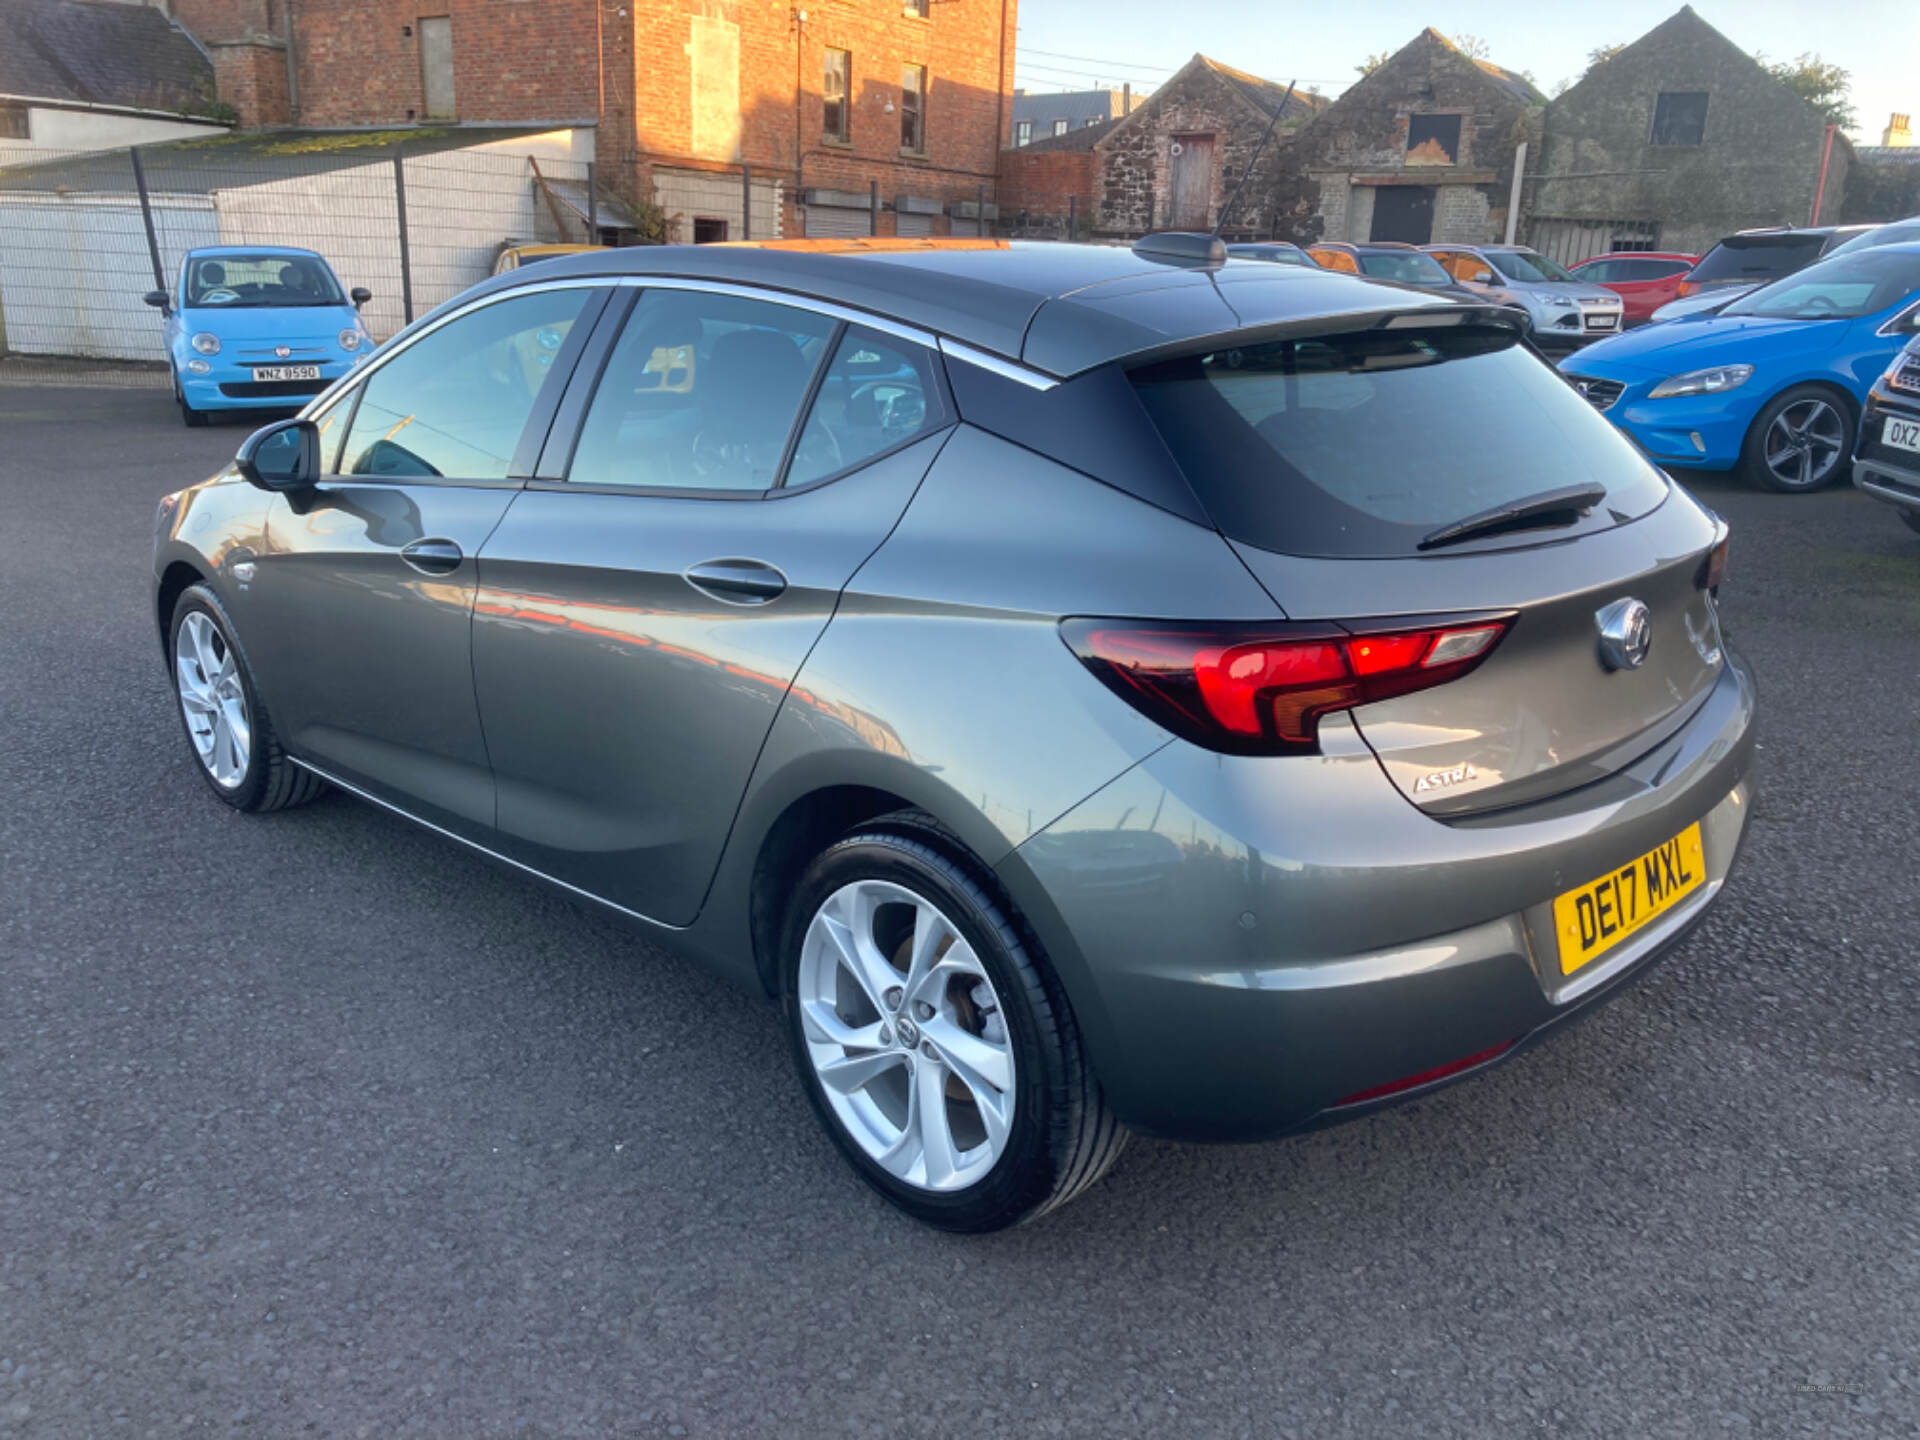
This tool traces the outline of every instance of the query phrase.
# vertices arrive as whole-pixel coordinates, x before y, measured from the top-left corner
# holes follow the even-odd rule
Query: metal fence
[[[1532,216],[1527,218],[1525,234],[1526,244],[1563,265],[1573,265],[1592,257],[1609,253],[1658,250],[1661,227],[1659,221],[1637,220],[1618,220]]]
[[[262,136],[96,152],[0,151],[0,380],[168,384],[161,312],[142,302],[147,291],[172,289],[187,250],[206,245],[288,245],[317,251],[329,261],[344,286],[373,292],[362,318],[376,339],[385,339],[414,317],[489,275],[502,247],[517,243],[606,240],[613,218],[596,186],[591,163],[490,148],[413,153],[367,136],[309,136],[283,143]]]

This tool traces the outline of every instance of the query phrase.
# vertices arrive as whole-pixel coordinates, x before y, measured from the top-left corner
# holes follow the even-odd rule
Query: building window
[[[418,22],[424,98],[424,118],[440,120],[456,118],[451,17],[422,17]]]
[[[728,240],[728,220],[721,218],[695,217],[693,221],[693,243],[698,244],[720,243]]]
[[[16,103],[0,103],[0,139],[27,140],[31,139],[28,106]]]
[[[1407,165],[1457,165],[1461,130],[1461,117],[1457,115],[1428,115],[1409,116],[1406,157]]]
[[[926,71],[924,66],[910,65],[903,67],[902,77],[901,128],[901,146],[904,151],[921,154],[925,148],[924,118],[926,91]]]
[[[1017,146],[1027,145],[1032,140],[1032,122],[1029,118],[1016,122],[1015,133],[1015,142]]]
[[[1709,97],[1706,92],[1665,92],[1658,95],[1654,115],[1651,143],[1657,146],[1697,146],[1702,144]]]
[[[904,0],[904,14],[910,17],[923,18],[929,18],[930,0]]]
[[[1053,119],[1052,134],[1058,136],[1066,134],[1069,127],[1069,122],[1065,117]]]
[[[823,82],[823,134],[826,139],[847,142],[850,136],[848,95],[851,66],[850,51],[828,48],[825,52],[825,64]]]
[[[1095,126],[1103,122],[1103,117],[1097,116],[1089,116],[1083,123],[1083,128]]]

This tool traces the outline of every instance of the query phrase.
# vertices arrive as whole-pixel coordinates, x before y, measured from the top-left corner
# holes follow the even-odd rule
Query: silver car
[[[1625,303],[1617,293],[1595,283],[1580,280],[1556,262],[1524,246],[1437,244],[1421,247],[1436,257],[1458,283],[1489,299],[1521,308],[1528,317],[1531,335],[1537,344],[1562,347],[1575,346],[1622,332]]]
[[[1265,1138],[1362,1116],[1513,1057],[1645,973],[1721,892],[1750,814],[1754,686],[1718,629],[1726,527],[1647,461],[1523,343],[1518,315],[1309,268],[1230,259],[1204,235],[1134,246],[660,247],[594,252],[491,279],[419,320],[300,414],[249,437],[230,469],[164,499],[156,521],[154,613],[192,767],[215,798],[241,812],[280,811],[336,787],[610,910],[647,938],[780,1001],[798,1075],[828,1134],[878,1193],[932,1226],[983,1231],[1040,1216],[1098,1180],[1132,1132],[1222,1140]]]

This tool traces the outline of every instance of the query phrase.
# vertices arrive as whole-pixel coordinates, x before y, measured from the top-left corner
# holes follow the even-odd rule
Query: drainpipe
[[[289,123],[297,123],[299,118],[299,103],[295,46],[294,0],[283,0],[283,21],[289,97]]]
[[[1819,225],[1825,186],[1828,174],[1832,149],[1837,126],[1829,123],[1825,128],[1825,140],[1815,193],[1813,198],[1809,225]]]
[[[1522,141],[1516,145],[1514,164],[1514,170],[1506,222],[1504,243],[1510,245],[1515,243],[1522,196],[1523,180],[1528,152],[1528,142]]]

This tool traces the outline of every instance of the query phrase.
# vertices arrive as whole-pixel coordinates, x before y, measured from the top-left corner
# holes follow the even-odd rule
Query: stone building
[[[1093,144],[1091,212],[1095,235],[1123,239],[1165,229],[1210,230],[1247,169],[1248,161],[1280,109],[1287,88],[1197,55],[1129,113],[1098,133]],[[1286,134],[1309,119],[1325,102],[1315,95],[1297,92],[1287,101],[1274,135],[1257,161],[1256,181],[1248,186],[1232,216],[1228,236],[1266,235],[1272,223],[1271,199],[1277,189]]]
[[[246,124],[351,127],[506,123],[581,127],[592,139],[601,182],[636,206],[657,206],[673,220],[672,239],[739,239],[749,219],[752,237],[868,233],[876,186],[881,234],[972,233],[978,226],[981,188],[992,192],[999,150],[1009,139],[1017,0],[901,0],[882,6],[769,4],[764,0],[536,0],[444,0],[435,16],[390,0],[154,0],[210,54],[220,90]],[[743,200],[742,165],[754,170],[751,216]]]
[[[1703,252],[1725,235],[1744,228],[1839,220],[1854,153],[1848,141],[1820,112],[1686,6],[1676,14],[1592,69],[1549,107],[1544,150],[1531,166],[1525,193],[1529,242],[1566,262],[1620,247]]]
[[[1430,27],[1341,95],[1292,138],[1283,163],[1279,234],[1301,240],[1493,243],[1504,238],[1517,147],[1524,141],[1537,151],[1545,99],[1526,78],[1485,60],[1471,58]]]

